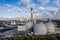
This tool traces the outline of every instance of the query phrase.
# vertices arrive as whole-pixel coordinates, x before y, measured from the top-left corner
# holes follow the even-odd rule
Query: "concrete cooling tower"
[[[38,23],[40,24],[35,24],[34,27],[34,33],[37,33],[39,35],[46,35],[47,31],[45,24],[42,22]]]
[[[45,23],[46,25],[47,31],[51,33],[51,32],[55,32],[55,27],[53,23],[51,22]]]

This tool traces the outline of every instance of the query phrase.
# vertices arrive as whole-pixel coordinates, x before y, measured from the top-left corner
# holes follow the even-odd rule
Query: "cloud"
[[[13,11],[9,13],[11,13],[13,14],[11,15],[16,14],[15,16],[21,17],[23,17],[21,16],[26,17],[27,14],[29,17],[29,12],[30,10],[29,9],[24,7],[19,7],[15,6],[13,7],[9,10],[7,11]]]
[[[44,11],[45,9],[45,8],[41,6],[37,9],[40,11]]]
[[[6,10],[9,12],[12,12],[12,10],[10,9]]]
[[[18,17],[24,16],[22,17],[26,17],[27,14],[29,18],[30,16],[30,8],[32,7],[36,13],[37,15],[38,13],[38,17],[44,18],[42,17],[47,17],[47,15],[53,16],[51,15],[54,14],[56,11],[57,10],[59,9],[55,7],[43,7],[51,2],[49,1],[51,0],[38,0],[41,4],[42,5],[44,6],[41,6],[35,3],[31,0],[20,0],[20,2],[18,2],[20,5],[20,7],[11,5],[10,4],[6,4],[6,11],[7,9],[6,13],[11,13],[9,16],[9,18],[11,18],[13,14],[14,16],[12,17],[20,16]],[[58,4],[57,2],[56,4]],[[21,7],[21,5],[22,5],[22,6]]]
[[[2,15],[0,15],[0,20],[6,18],[14,18],[12,16],[6,17],[8,16]]]
[[[50,0],[38,0],[38,2],[42,3],[40,4],[44,6],[45,5],[49,4],[50,2]]]
[[[47,8],[46,9],[46,10],[51,12],[55,12],[59,9],[55,7],[49,7]]]
[[[40,6],[34,3],[32,3],[26,7],[31,8],[36,8]]]
[[[29,3],[33,0],[21,0],[22,4],[24,2],[25,3]]]
[[[47,15],[49,15],[52,16],[52,14],[54,14],[57,9],[56,7],[43,7],[36,4],[35,3],[29,4],[29,6],[26,6],[26,7],[17,7],[17,6],[12,6],[10,7],[9,6],[7,8],[8,11],[7,12],[12,14],[10,14],[9,18],[11,18],[11,15],[15,15],[14,17],[18,16],[18,17],[26,17],[26,15],[28,15],[28,17],[30,17],[30,7],[32,7],[36,13],[36,14],[38,14],[38,16],[39,18],[44,18],[45,17],[46,19]],[[10,9],[10,8],[12,8]],[[26,8],[27,7],[27,8]],[[17,13],[17,14],[16,13]],[[15,14],[16,14],[16,15]]]
[[[21,8],[17,7],[13,7],[12,10],[17,11],[21,11],[19,12],[23,11]]]
[[[13,11],[14,9],[14,11],[19,13],[20,11],[20,13],[27,12],[25,13],[29,12],[29,9],[24,7],[20,7],[20,8],[15,6],[15,7],[12,8]]]
[[[41,11],[48,11],[55,12],[59,9],[58,8],[54,7],[43,7],[41,5],[38,9]]]
[[[13,5],[7,4],[6,5],[7,7],[11,7]]]
[[[41,16],[43,19],[43,17],[47,18],[48,14],[50,17],[53,17],[54,15],[58,15],[56,14],[59,9],[60,8],[52,7],[44,7],[40,6],[38,9],[39,13],[38,11],[39,15],[41,14],[40,18]]]
[[[54,0],[53,2],[56,7],[60,7],[60,0]]]
[[[30,4],[32,0],[21,0],[21,5],[26,6],[30,5]]]
[[[34,0],[21,0],[20,3],[20,5],[24,6],[22,7],[31,8],[35,8],[40,5],[37,5],[37,4],[32,1]]]
[[[4,16],[2,15],[0,15],[0,18],[4,18]]]

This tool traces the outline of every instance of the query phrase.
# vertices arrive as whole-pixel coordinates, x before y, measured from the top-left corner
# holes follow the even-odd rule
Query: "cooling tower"
[[[45,23],[47,28],[47,31],[51,33],[51,32],[55,32],[55,27],[53,23],[51,22],[47,22],[49,23]]]
[[[47,31],[46,27],[44,23],[40,22],[39,24],[35,24],[34,27],[34,33],[37,33],[39,35],[46,35]]]

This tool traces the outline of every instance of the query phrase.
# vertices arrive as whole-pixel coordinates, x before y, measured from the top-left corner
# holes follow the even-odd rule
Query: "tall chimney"
[[[33,19],[33,9],[31,7],[31,22]]]

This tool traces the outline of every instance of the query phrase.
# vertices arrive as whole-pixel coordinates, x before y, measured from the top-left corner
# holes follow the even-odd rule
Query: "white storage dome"
[[[28,22],[25,24],[26,28],[26,29],[30,29],[33,25],[33,23],[32,22]]]
[[[39,35],[46,35],[47,31],[46,27],[44,23],[40,22],[39,24],[35,24],[34,29],[34,33],[37,33]]]
[[[47,31],[50,32],[55,32],[55,27],[53,23],[51,22],[47,22],[49,23],[45,23],[47,28]]]

